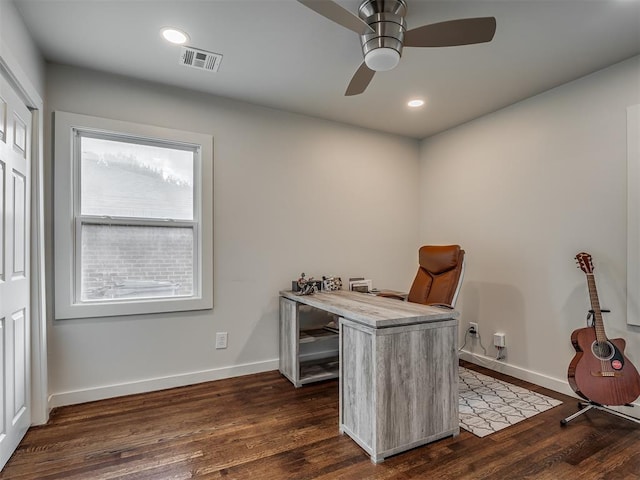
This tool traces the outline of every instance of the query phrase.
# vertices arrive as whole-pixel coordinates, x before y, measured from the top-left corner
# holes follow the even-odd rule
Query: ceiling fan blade
[[[297,0],[302,4],[328,19],[353,31],[361,35],[375,33],[375,30],[357,16],[353,14],[336,3],[329,0]]]
[[[407,31],[404,38],[404,46],[417,47],[440,47],[465,45],[489,42],[493,39],[496,28],[496,19],[493,17],[479,17],[477,18],[471,18],[454,20],[426,25]]]
[[[375,74],[375,71],[370,69],[364,61],[355,73],[350,82],[345,93],[345,96],[351,96],[358,95],[364,92],[371,81]]]

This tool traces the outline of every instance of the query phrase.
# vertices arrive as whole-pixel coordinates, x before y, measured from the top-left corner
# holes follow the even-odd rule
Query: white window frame
[[[54,115],[54,229],[55,319],[65,319],[101,317],[211,309],[213,304],[213,137],[209,135],[58,111]],[[80,160],[79,147],[81,134],[92,137],[116,140],[129,139],[139,144],[166,145],[171,146],[180,145],[194,149],[194,220],[163,220],[87,215],[80,215]],[[80,278],[81,228],[83,224],[178,227],[194,229],[194,290],[191,296],[113,299],[106,301],[96,300],[80,301]]]

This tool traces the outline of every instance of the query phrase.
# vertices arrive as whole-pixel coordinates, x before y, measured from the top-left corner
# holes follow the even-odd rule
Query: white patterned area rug
[[[563,402],[552,398],[506,382],[493,378],[463,367],[459,367],[459,409],[460,427],[474,434],[479,437],[483,437],[526,419],[561,404]]]

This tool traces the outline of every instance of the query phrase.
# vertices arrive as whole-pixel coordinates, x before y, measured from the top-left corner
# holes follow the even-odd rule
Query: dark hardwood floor
[[[582,479],[640,480],[640,425],[597,411],[592,411],[561,428],[559,421],[577,410],[577,400],[467,363],[468,367],[562,400],[562,405],[486,437],[479,438],[463,430],[459,436],[438,441],[395,456],[376,466],[349,437],[338,434],[338,385],[336,380],[296,389],[277,371],[55,409],[47,425],[30,429],[16,452],[0,474],[0,479],[42,480],[153,479],[170,480],[191,479],[349,479]]]

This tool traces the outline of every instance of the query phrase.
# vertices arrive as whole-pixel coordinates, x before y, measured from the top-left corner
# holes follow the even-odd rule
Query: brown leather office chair
[[[453,309],[455,305],[462,281],[464,270],[464,258],[465,252],[459,245],[429,246],[419,248],[419,268],[406,300],[416,303],[447,306]]]
[[[416,303],[454,308],[462,281],[464,270],[464,259],[465,251],[458,245],[451,245],[435,246],[429,245],[419,248],[419,267],[415,278],[407,297],[407,301]],[[388,297],[402,298],[395,295],[383,295]]]

